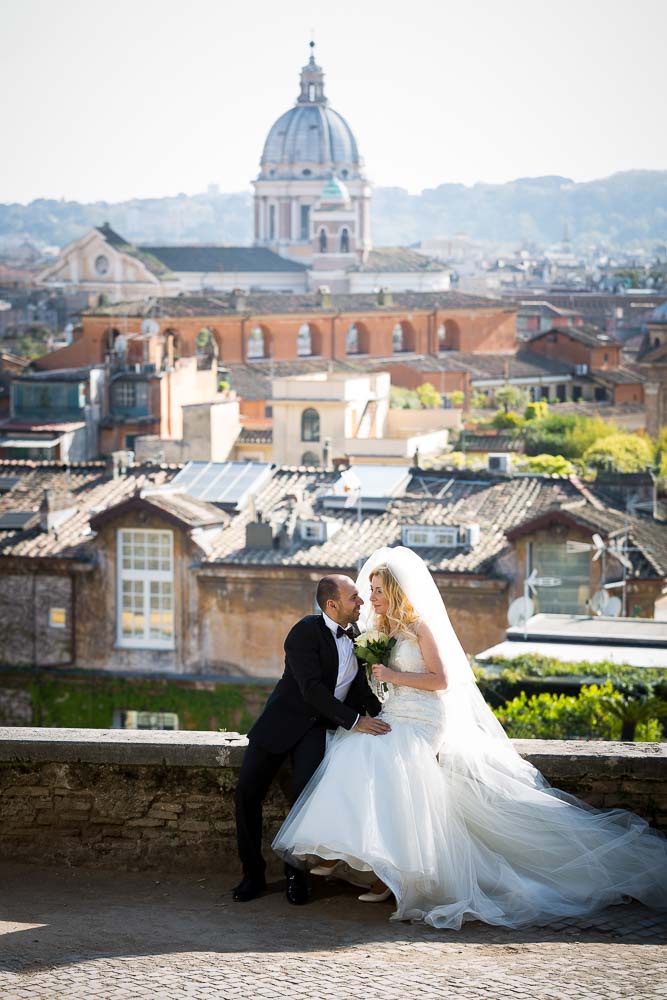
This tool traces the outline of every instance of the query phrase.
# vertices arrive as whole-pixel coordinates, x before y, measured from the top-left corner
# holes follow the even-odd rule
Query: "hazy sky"
[[[666,94],[664,55],[667,4],[662,0],[409,0],[330,0],[326,3],[260,0],[0,0],[0,93],[4,94],[0,134],[0,201],[28,201],[37,197],[116,201],[128,198],[199,192],[214,182],[224,191],[246,190],[255,174],[268,127],[297,99],[299,69],[306,61],[312,27],[331,105],[346,117],[355,132],[369,177],[378,185],[398,185],[416,191],[445,182],[503,181],[522,176],[559,173],[581,181],[632,168],[667,168]]]

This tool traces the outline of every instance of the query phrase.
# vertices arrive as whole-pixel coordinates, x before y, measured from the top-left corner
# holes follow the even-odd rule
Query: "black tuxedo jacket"
[[[307,731],[315,725],[323,725],[329,728],[343,727],[350,730],[356,722],[358,715],[368,714],[372,716],[379,714],[381,705],[370,689],[364,668],[360,667],[343,703],[334,696],[339,664],[336,642],[322,615],[309,615],[300,620],[289,632],[284,645],[286,655],[284,673],[271,694],[263,711],[248,733],[249,739],[271,753],[285,753],[301,740]]]

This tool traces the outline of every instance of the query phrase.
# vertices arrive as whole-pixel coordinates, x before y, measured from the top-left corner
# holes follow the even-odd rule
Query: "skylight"
[[[210,462],[190,462],[175,478],[170,485],[172,490],[184,492],[190,496],[228,509],[241,510],[246,504],[250,496],[257,493],[271,479],[271,465],[267,463],[237,462],[214,463]]]
[[[0,493],[5,493],[11,491],[20,481],[20,476],[0,476]]]
[[[34,511],[7,511],[0,514],[0,530],[11,530],[24,529],[37,519],[39,515]]]
[[[360,483],[361,507],[367,509],[385,510],[390,499],[404,496],[411,477],[410,471],[406,467],[393,465],[356,465],[351,466],[351,471]],[[349,497],[339,496],[331,494],[323,496],[323,506],[331,508],[349,506]]]

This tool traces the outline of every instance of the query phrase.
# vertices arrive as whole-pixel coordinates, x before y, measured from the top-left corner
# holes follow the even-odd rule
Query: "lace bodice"
[[[390,723],[400,721],[409,724],[437,750],[441,742],[444,719],[443,703],[437,691],[422,690],[404,685],[388,684],[388,691],[384,697],[382,715]],[[391,669],[401,673],[426,673],[427,669],[416,637],[408,636],[400,636],[392,650],[388,665]]]
[[[427,671],[416,636],[398,636],[397,642],[392,651],[389,662],[389,667],[399,672],[404,672],[421,673]]]

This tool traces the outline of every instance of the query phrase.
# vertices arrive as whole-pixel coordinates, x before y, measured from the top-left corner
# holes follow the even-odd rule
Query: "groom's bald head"
[[[333,574],[323,577],[320,581],[317,588],[316,597],[317,603],[321,610],[332,619],[345,627],[352,622],[356,622],[359,616],[359,611],[363,602],[359,596],[356,586],[349,576],[338,574]]]

